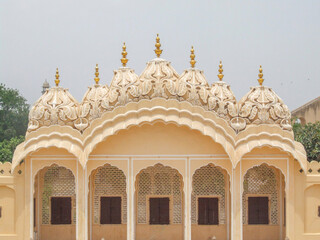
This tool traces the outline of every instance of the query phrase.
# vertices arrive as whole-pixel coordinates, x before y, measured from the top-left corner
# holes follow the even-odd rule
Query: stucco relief
[[[78,117],[77,113],[78,105],[77,101],[72,97],[68,90],[60,87],[54,87],[45,92],[43,96],[36,102],[30,111],[29,118],[28,131],[33,131],[37,129],[42,126],[59,125],[68,125],[73,127],[74,125],[73,123]]]
[[[275,93],[271,88],[263,86],[259,86],[251,88],[250,92],[239,102],[239,116],[245,120],[247,124],[279,124],[282,129],[291,131],[292,127],[290,123],[291,114],[287,106],[283,102],[281,98],[275,94]]]
[[[253,87],[250,91],[241,101],[237,103],[236,99],[228,84],[221,79],[210,86],[201,70],[193,68],[184,71],[180,77],[168,61],[160,58],[155,58],[147,63],[147,65],[140,78],[131,68],[123,67],[115,71],[110,87],[97,84],[90,87],[79,105],[67,90],[60,87],[54,87],[47,91],[35,104],[30,111],[28,132],[34,131],[43,126],[58,125],[67,125],[82,132],[89,127],[93,120],[101,117],[104,112],[110,111],[119,106],[124,106],[130,102],[137,102],[143,99],[163,98],[167,100],[171,99],[175,99],[181,102],[185,101],[197,106],[201,106],[207,111],[213,112],[218,116],[226,121],[234,130],[237,133],[244,130],[249,124],[274,124],[279,125],[282,129],[290,131],[291,127],[290,120],[291,116],[288,108],[272,89],[264,86]]]

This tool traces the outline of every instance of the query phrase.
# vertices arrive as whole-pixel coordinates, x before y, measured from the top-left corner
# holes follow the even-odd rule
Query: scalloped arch
[[[55,147],[65,149],[77,159],[81,162],[81,157],[83,156],[83,152],[81,148],[78,146],[73,144],[73,142],[62,138],[61,139],[59,134],[55,134],[55,138],[51,139],[47,136],[44,136],[40,137],[36,144],[30,146],[25,149],[24,146],[25,146],[25,142],[22,143],[18,145],[14,153],[13,159],[12,162],[12,170],[14,170],[19,163],[23,159],[29,154],[40,149],[45,148]]]

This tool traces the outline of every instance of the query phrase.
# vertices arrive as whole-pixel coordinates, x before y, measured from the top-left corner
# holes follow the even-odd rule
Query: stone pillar
[[[33,240],[33,189],[32,182],[33,184],[32,177],[32,165],[31,160],[32,159],[29,158],[25,159],[25,203],[24,210],[25,214],[24,229],[25,229],[24,234],[24,238],[22,239],[28,239]]]
[[[294,198],[295,200],[294,191],[294,187],[295,189],[294,182],[294,160],[292,159],[288,159],[287,179],[286,186],[286,237],[290,239],[290,240],[294,240],[294,230],[295,218],[294,220],[295,215],[295,211],[294,206],[295,205]]]
[[[127,181],[127,240],[134,240],[135,238],[135,211],[135,187],[133,171],[133,162],[132,158],[129,158],[128,161]]]
[[[241,168],[241,161],[236,167],[236,168],[232,170],[231,181],[230,186],[231,184],[231,240],[242,240],[243,238],[242,227],[243,229],[242,222],[242,187],[243,189],[242,181],[243,183]]]
[[[184,226],[184,239],[187,240],[191,240],[191,191],[192,185],[191,187],[192,181],[192,177],[191,175],[189,166],[190,166],[189,162],[190,160],[188,157],[186,160],[186,167],[184,181]]]
[[[87,226],[87,222],[85,210],[85,206],[87,205],[87,198],[85,194],[85,176],[85,169],[83,169],[81,165],[78,161],[77,163],[77,167],[76,186],[76,209],[77,213],[76,232],[76,239],[79,240],[87,240],[88,238],[88,234],[84,234],[86,233]]]

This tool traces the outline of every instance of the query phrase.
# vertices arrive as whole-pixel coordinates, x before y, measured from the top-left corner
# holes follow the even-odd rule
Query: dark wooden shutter
[[[100,202],[100,224],[121,224],[121,197],[101,197]]]
[[[159,201],[160,206],[159,207],[159,223],[162,224],[169,224],[169,198],[160,198]]]
[[[121,224],[121,197],[112,197],[110,203],[111,201],[110,208],[111,222],[109,223],[114,224]]]
[[[218,198],[198,198],[198,224],[201,225],[218,225],[219,223],[219,217]]]
[[[208,224],[213,225],[218,225],[219,221],[218,216],[218,198],[207,198],[208,208]]]
[[[202,225],[207,224],[208,224],[207,221],[208,217],[207,216],[207,199],[205,198],[198,198],[198,224]]]
[[[249,197],[248,200],[248,224],[269,224],[269,201],[268,197]]]
[[[52,197],[51,200],[51,224],[71,224],[71,197]]]
[[[170,224],[170,217],[169,202],[169,198],[150,198],[149,201],[149,223],[152,224]]]

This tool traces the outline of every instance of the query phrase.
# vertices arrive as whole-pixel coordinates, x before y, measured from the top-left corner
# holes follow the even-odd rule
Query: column
[[[135,203],[135,199],[134,194],[135,194],[133,170],[133,159],[129,157],[128,162],[127,181],[127,190],[128,188],[127,195],[128,193],[127,200],[127,240],[134,240],[135,238]]]
[[[235,169],[232,169],[231,182],[231,240],[242,240],[243,238],[242,227],[243,229],[242,222],[242,182],[241,162],[239,162]]]
[[[185,161],[186,164],[185,169],[184,184],[184,194],[185,198],[184,211],[184,239],[187,240],[191,240],[191,183],[190,185],[192,177],[190,171],[190,161],[189,156]]]
[[[77,175],[76,180],[77,178],[76,187],[76,209],[77,213],[76,232],[76,239],[79,240],[87,240],[89,236],[85,234],[87,228],[86,223],[87,225],[85,209],[87,199],[85,193],[85,168],[84,170],[78,161],[77,163]]]
[[[287,170],[286,194],[286,237],[291,240],[294,240],[294,226],[295,222],[294,217],[295,217],[294,200],[294,161],[293,159],[288,159]]]

